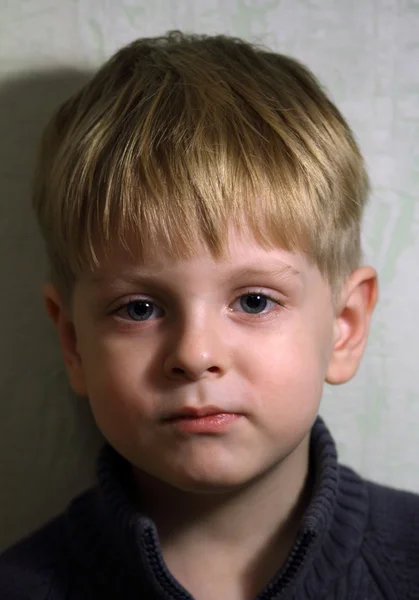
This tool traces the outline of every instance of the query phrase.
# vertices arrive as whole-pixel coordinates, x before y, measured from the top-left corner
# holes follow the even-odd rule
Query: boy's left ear
[[[372,314],[378,299],[378,280],[376,270],[367,266],[356,269],[350,276],[343,287],[339,304],[335,318],[334,329],[334,340],[333,347],[326,373],[326,381],[330,384],[338,385],[349,381],[357,371],[367,342]]]
[[[87,397],[87,392],[82,363],[77,347],[77,339],[74,324],[65,303],[56,289],[52,284],[49,283],[44,285],[43,292],[46,309],[57,331],[63,357],[71,386],[73,390],[78,396]]]

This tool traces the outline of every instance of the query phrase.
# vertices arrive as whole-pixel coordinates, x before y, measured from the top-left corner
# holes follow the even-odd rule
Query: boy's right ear
[[[79,396],[86,397],[87,393],[84,374],[83,370],[82,361],[77,349],[77,337],[74,324],[67,308],[54,285],[49,283],[44,285],[43,292],[44,300],[47,312],[57,330],[62,353],[72,389]]]

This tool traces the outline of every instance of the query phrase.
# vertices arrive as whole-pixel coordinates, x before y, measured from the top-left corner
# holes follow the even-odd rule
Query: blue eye
[[[249,293],[240,297],[240,305],[242,309],[250,314],[259,314],[263,313],[269,304],[273,305],[277,305],[279,303],[262,294],[256,293]]]
[[[146,298],[139,298],[124,303],[112,312],[119,315],[123,319],[136,322],[143,322],[157,319],[164,316],[164,311],[153,302]],[[235,309],[239,312],[244,312],[250,315],[260,315],[269,313],[276,307],[281,306],[280,302],[262,293],[256,292],[250,292],[238,297],[234,304],[239,303],[240,307]]]
[[[161,316],[162,311],[152,302],[148,300],[144,299],[137,299],[139,300],[134,300],[127,303],[118,310],[125,309],[126,313],[131,320],[138,321],[145,321],[150,320],[150,316],[151,317],[158,318],[158,316]],[[157,315],[154,313],[158,313]]]

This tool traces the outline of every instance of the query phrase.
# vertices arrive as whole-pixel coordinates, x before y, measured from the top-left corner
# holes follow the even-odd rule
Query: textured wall
[[[118,47],[139,36],[159,34],[173,28],[210,33],[223,32],[263,41],[279,51],[289,53],[306,62],[321,78],[356,132],[370,169],[374,190],[364,227],[364,242],[368,260],[377,267],[381,278],[381,302],[374,319],[370,344],[357,378],[345,386],[326,390],[322,412],[337,437],[342,459],[370,478],[419,491],[419,449],[418,354],[419,322],[417,316],[419,245],[419,99],[419,0],[368,0],[349,2],[345,0],[119,0],[0,0],[0,471],[0,547],[5,546],[64,507],[69,498],[91,482],[93,458],[100,443],[84,402],[76,399],[69,392],[55,336],[44,315],[40,291],[46,268],[42,246],[28,203],[34,144],[52,108],[81,84],[85,77]]]

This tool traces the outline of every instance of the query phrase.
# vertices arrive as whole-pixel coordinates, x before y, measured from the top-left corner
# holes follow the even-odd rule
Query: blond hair
[[[294,59],[230,37],[189,35],[171,31],[164,37],[139,39],[118,51],[77,94],[60,106],[44,133],[35,174],[33,202],[46,244],[52,280],[66,297],[83,269],[98,267],[98,251],[110,249],[115,241],[127,248],[134,235],[139,255],[148,247],[159,248],[181,258],[192,254],[197,240],[203,240],[215,258],[225,253],[226,227],[246,223],[262,245],[302,253],[317,267],[335,290],[361,260],[360,223],[369,188],[363,160],[350,128],[309,70]]]

